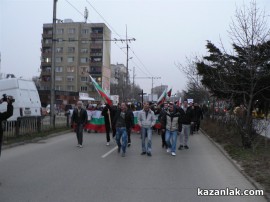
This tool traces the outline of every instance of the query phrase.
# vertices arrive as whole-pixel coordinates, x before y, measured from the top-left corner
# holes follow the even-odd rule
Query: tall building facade
[[[56,97],[58,91],[67,94],[73,95],[75,93],[88,93],[90,97],[100,100],[100,98],[90,81],[89,73],[102,87],[105,91],[110,92],[110,83],[111,71],[110,67],[111,55],[111,30],[103,23],[94,23],[74,22],[71,20],[65,20],[62,22],[56,24],[55,43],[55,83]],[[51,89],[52,46],[53,42],[53,23],[43,25],[41,56],[41,61],[40,90],[46,91]]]

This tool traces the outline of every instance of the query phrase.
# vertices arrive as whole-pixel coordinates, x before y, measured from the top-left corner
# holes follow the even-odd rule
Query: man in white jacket
[[[138,118],[138,123],[141,128],[142,146],[142,151],[141,155],[143,155],[147,154],[148,156],[152,156],[151,152],[152,146],[152,127],[155,125],[156,119],[154,112],[150,110],[149,106],[149,102],[145,102],[144,105],[144,107],[142,111],[140,111]],[[145,140],[147,136],[147,145],[146,147]]]

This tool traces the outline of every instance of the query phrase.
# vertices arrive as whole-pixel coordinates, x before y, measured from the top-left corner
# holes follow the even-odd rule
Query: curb
[[[63,135],[70,132],[70,130],[64,130],[66,131],[56,132],[58,133],[53,133],[49,135],[43,137],[39,137],[28,140],[15,143],[8,145],[2,145],[2,150],[8,149],[11,148],[18,146],[27,144],[32,143],[36,143],[40,141],[45,140],[49,138],[55,137],[61,135]]]
[[[247,174],[238,162],[231,158],[229,154],[227,152],[221,145],[216,142],[209,136],[207,134],[204,130],[200,129],[200,130],[204,136],[206,136],[221,152],[233,165],[252,185],[257,189],[264,190],[264,195],[263,195],[265,199],[269,202],[270,202],[270,194],[266,193],[264,187],[257,182]]]

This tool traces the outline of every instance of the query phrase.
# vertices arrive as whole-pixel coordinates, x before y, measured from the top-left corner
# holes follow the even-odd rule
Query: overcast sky
[[[219,45],[220,38],[227,48],[230,43],[227,31],[230,23],[235,13],[236,6],[240,7],[243,3],[248,4],[250,0],[58,0],[57,7],[57,19],[71,19],[76,22],[84,22],[83,15],[86,6],[89,12],[88,22],[105,22],[112,31],[112,38],[125,38],[127,24],[129,38],[134,38],[137,40],[130,43],[130,57],[134,57],[129,62],[129,66],[131,70],[135,67],[135,73],[137,77],[161,77],[161,79],[154,80],[154,86],[167,85],[173,88],[173,95],[177,90],[181,91],[186,88],[186,82],[185,75],[179,71],[175,64],[180,63],[185,65],[185,57],[189,57],[195,54],[201,55],[206,53],[205,45],[207,40],[211,40],[214,44]],[[0,31],[1,73],[12,73],[19,77],[29,78],[40,75],[41,39],[42,29],[43,23],[52,23],[53,7],[53,0],[0,0]],[[111,64],[121,63],[126,64],[126,56],[124,48],[125,44],[112,42],[111,55]],[[139,84],[146,92],[150,93],[150,89],[152,84],[151,79],[135,79],[135,83]],[[270,14],[270,0],[256,0],[259,8],[263,9]],[[92,8],[94,7],[99,13],[99,14]],[[132,70],[129,74],[133,75]],[[99,16],[102,15],[104,19]]]

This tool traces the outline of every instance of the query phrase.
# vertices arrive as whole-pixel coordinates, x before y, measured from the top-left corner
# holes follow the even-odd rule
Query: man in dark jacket
[[[134,125],[134,116],[133,112],[134,110],[134,106],[135,105],[131,104],[129,105],[128,106],[127,112],[128,114],[128,118],[131,119],[127,122],[129,123],[133,123],[132,125],[128,124],[127,127],[128,144],[128,147],[132,146],[131,145],[131,134],[132,128]]]
[[[1,155],[1,149],[3,141],[3,134],[2,121],[5,121],[6,120],[13,115],[13,111],[12,98],[5,98],[0,100],[0,104],[2,104],[5,100],[7,103],[7,111],[2,113],[0,111],[0,157]]]
[[[197,104],[199,103],[195,103],[194,106],[194,117],[195,115],[194,120],[195,120],[194,125],[194,132],[195,132],[199,131],[200,125],[200,121],[203,120],[203,113],[201,107]]]
[[[175,108],[173,103],[170,103],[169,106],[169,110],[163,115],[161,123],[162,123],[162,130],[165,131],[166,143],[168,148],[167,149],[168,154],[170,151],[172,156],[176,156],[177,135],[178,132],[181,132],[182,127],[181,126],[180,118],[180,114]]]
[[[127,112],[127,107],[125,103],[121,103],[121,107],[120,108],[116,113],[113,120],[113,125],[115,125],[116,129],[116,140],[118,147],[118,152],[119,154],[122,148],[122,157],[125,157],[126,152],[127,140],[127,129],[128,127],[132,127],[134,126],[134,122],[132,122],[132,118],[130,117],[130,113]],[[121,141],[122,138],[122,143]]]
[[[105,126],[106,132],[106,136],[107,144],[105,145],[109,146],[110,144],[110,131],[112,128],[112,122],[114,113],[113,110],[109,104],[105,104],[107,105],[103,108],[101,115],[104,116]]]
[[[160,113],[158,117],[158,119],[160,122],[161,124],[162,120],[162,117],[167,113],[168,109],[168,103],[164,103],[163,107],[162,105],[161,108],[162,106]],[[167,146],[165,138],[165,130],[161,130],[162,147],[162,148],[166,147],[164,148],[167,148]]]
[[[182,131],[180,134],[180,145],[178,149],[180,150],[184,148],[187,149],[189,149],[188,143],[191,127],[191,126],[193,123],[192,121],[194,117],[192,116],[194,116],[192,108],[188,106],[188,103],[186,99],[183,103],[183,107],[181,108],[179,108],[180,115],[181,117]]]
[[[83,105],[81,101],[78,101],[77,104],[77,108],[74,109],[71,119],[71,123],[73,127],[75,127],[77,138],[78,144],[77,146],[81,148],[82,148],[83,138],[83,131],[84,127],[87,123],[88,117],[86,110],[82,108],[82,104]],[[74,125],[75,123],[76,125],[76,126]]]

